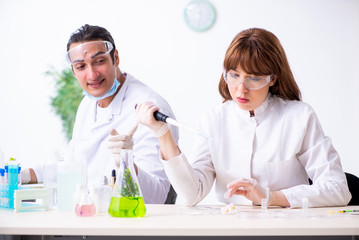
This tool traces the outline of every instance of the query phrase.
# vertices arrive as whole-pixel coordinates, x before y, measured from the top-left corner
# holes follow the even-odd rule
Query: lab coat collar
[[[270,100],[272,96],[269,92],[265,100],[258,108],[254,110],[254,115],[255,116],[251,117],[249,111],[245,110],[243,110],[240,108],[238,106],[233,100],[233,102],[235,106],[235,108],[240,115],[245,118],[249,119],[253,118],[257,120],[258,120],[262,119],[265,115],[266,111],[268,108]]]
[[[114,115],[118,115],[121,113],[123,100],[128,87],[129,82],[132,81],[133,78],[134,77],[127,73],[123,73],[126,77],[126,78],[121,88],[111,103],[112,107],[112,114]]]
[[[127,77],[119,91],[115,96],[111,103],[109,104],[108,108],[111,108],[111,116],[109,121],[107,122],[97,122],[95,121],[96,117],[96,113],[98,106],[97,101],[92,100],[93,102],[93,110],[94,114],[93,119],[92,130],[93,130],[98,127],[111,123],[113,118],[113,115],[118,115],[121,113],[123,100],[128,87],[129,81],[133,81],[132,80],[133,77],[126,73]]]
[[[258,108],[254,110],[254,117],[259,117],[263,116],[263,113],[264,115],[268,107],[271,96],[271,95],[268,91],[268,94],[265,100]]]

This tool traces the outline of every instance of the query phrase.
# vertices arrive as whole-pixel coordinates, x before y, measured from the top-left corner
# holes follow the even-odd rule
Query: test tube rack
[[[18,170],[16,167],[16,171],[9,171],[8,176],[8,184],[0,184],[0,208],[14,209],[15,212],[37,210],[41,210],[39,209],[48,210],[49,208],[49,190],[45,188],[32,186],[26,187],[18,186]]]

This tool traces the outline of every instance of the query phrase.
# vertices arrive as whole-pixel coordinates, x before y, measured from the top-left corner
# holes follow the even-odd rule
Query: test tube
[[[263,198],[262,200],[261,198],[261,208],[262,212],[266,212],[268,208],[268,199],[267,198]]]
[[[5,179],[5,170],[6,169],[0,168],[0,185],[5,185],[6,184]]]
[[[270,192],[269,194],[269,187],[266,187],[265,190],[265,196],[266,194],[265,198],[262,198],[261,201],[261,208],[262,212],[266,212],[268,208],[268,204],[269,196]]]
[[[0,169],[0,207],[4,207],[5,205],[5,199],[4,201],[5,195],[5,169],[1,168]]]
[[[302,198],[302,209],[303,213],[308,213],[309,203],[309,202],[308,198],[304,197],[306,198]]]
[[[20,188],[22,183],[21,182],[21,167],[22,166],[18,165],[18,185]]]
[[[8,183],[8,169],[9,171],[8,165],[5,165],[4,170],[5,168],[4,180],[4,184],[7,185]]]

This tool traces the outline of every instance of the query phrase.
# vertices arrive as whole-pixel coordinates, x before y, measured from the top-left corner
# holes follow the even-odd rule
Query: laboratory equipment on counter
[[[48,188],[49,189],[50,207],[56,206],[57,204],[57,172],[58,164],[60,164],[64,160],[63,156],[60,151],[56,150],[50,156],[48,160],[44,165],[43,180],[44,187]]]
[[[88,192],[85,186],[81,184],[77,184],[76,187],[76,191],[74,195],[74,207],[75,213],[77,216],[84,217],[94,216],[96,213],[96,206]]]
[[[113,188],[115,184],[116,180],[116,171],[114,168],[111,173],[110,186]]]
[[[211,137],[196,129],[191,128],[185,125],[180,123],[164,114],[158,111],[155,111],[153,114],[155,119],[158,121],[160,121],[165,122],[170,124],[184,129],[194,133],[203,137],[209,140],[213,140],[212,139]]]
[[[80,189],[80,201],[77,202],[74,209],[77,216],[86,217],[94,216],[96,213],[96,207],[88,191],[88,178],[87,169],[86,148],[86,141],[84,140],[80,140],[82,141],[74,142],[81,145],[77,147],[78,155],[80,156],[82,169],[82,181],[83,187],[82,192]]]
[[[107,213],[108,211],[112,195],[112,187],[113,186],[109,185],[107,176],[103,176],[100,181],[100,184],[97,184],[92,187],[91,194],[92,199],[94,202],[96,206],[96,211],[99,213]]]
[[[146,214],[146,210],[141,190],[138,181],[134,167],[133,158],[133,153],[132,149],[123,149],[120,154],[121,156],[121,162],[119,170],[116,178],[116,182],[112,192],[111,202],[108,210],[109,214],[114,217],[123,217],[127,218],[142,217]]]
[[[5,175],[5,169],[1,168],[0,169],[0,185],[5,185],[6,184]]]
[[[14,200],[15,202],[14,194],[15,190],[17,190],[19,186],[18,185],[18,175],[19,171],[18,169],[19,167],[17,162],[15,158],[10,158],[10,160],[5,166],[5,173],[3,178],[2,179],[3,184],[1,184],[0,189],[0,199],[1,207],[4,207],[13,209],[14,207]]]
[[[7,177],[7,181],[5,180],[4,169],[0,169],[0,207],[10,209],[14,209],[15,212],[37,210],[42,209],[47,210],[49,207],[48,189],[44,188],[40,184],[34,185],[19,186],[18,182],[19,178],[20,168],[15,158],[11,158],[7,165],[8,172]]]
[[[83,187],[84,189],[83,184],[76,184],[76,190],[74,194],[73,201],[73,206],[75,207],[77,203],[79,203],[81,200],[83,189]]]
[[[18,185],[20,188],[22,184],[21,179],[21,167],[19,163],[18,168]]]
[[[14,211],[17,212],[25,211],[38,210],[40,209],[44,210],[48,210],[50,201],[49,200],[49,189],[45,188],[43,188],[42,184],[33,184],[35,185],[24,186],[26,187],[21,187],[17,190],[14,191]]]
[[[82,155],[76,154],[72,144],[70,144],[68,153],[64,161],[60,162],[57,167],[57,206],[60,211],[69,212],[74,211],[73,204],[73,197],[76,190],[76,184],[80,184],[82,179],[81,176],[81,159]]]
[[[109,206],[111,201],[112,191],[112,187],[108,184],[108,180],[106,176],[105,176],[103,177],[102,177],[100,186],[99,187],[97,190],[98,196],[99,196],[98,200],[98,204],[99,210],[97,211],[101,213],[105,212],[108,212]]]

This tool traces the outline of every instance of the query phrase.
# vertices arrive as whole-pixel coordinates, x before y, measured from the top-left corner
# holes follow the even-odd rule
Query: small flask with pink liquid
[[[96,213],[96,207],[94,202],[91,198],[88,191],[88,183],[87,178],[88,180],[87,165],[87,157],[86,159],[88,148],[88,144],[86,140],[78,140],[74,143],[77,143],[78,151],[78,153],[80,156],[82,168],[83,187],[78,189],[78,191],[80,191],[75,194],[75,214],[78,216],[83,217],[87,217],[94,216]]]
[[[78,216],[83,217],[87,217],[94,216],[96,213],[96,209],[95,205],[87,191],[88,190],[81,185],[78,187],[74,197],[75,213]]]

